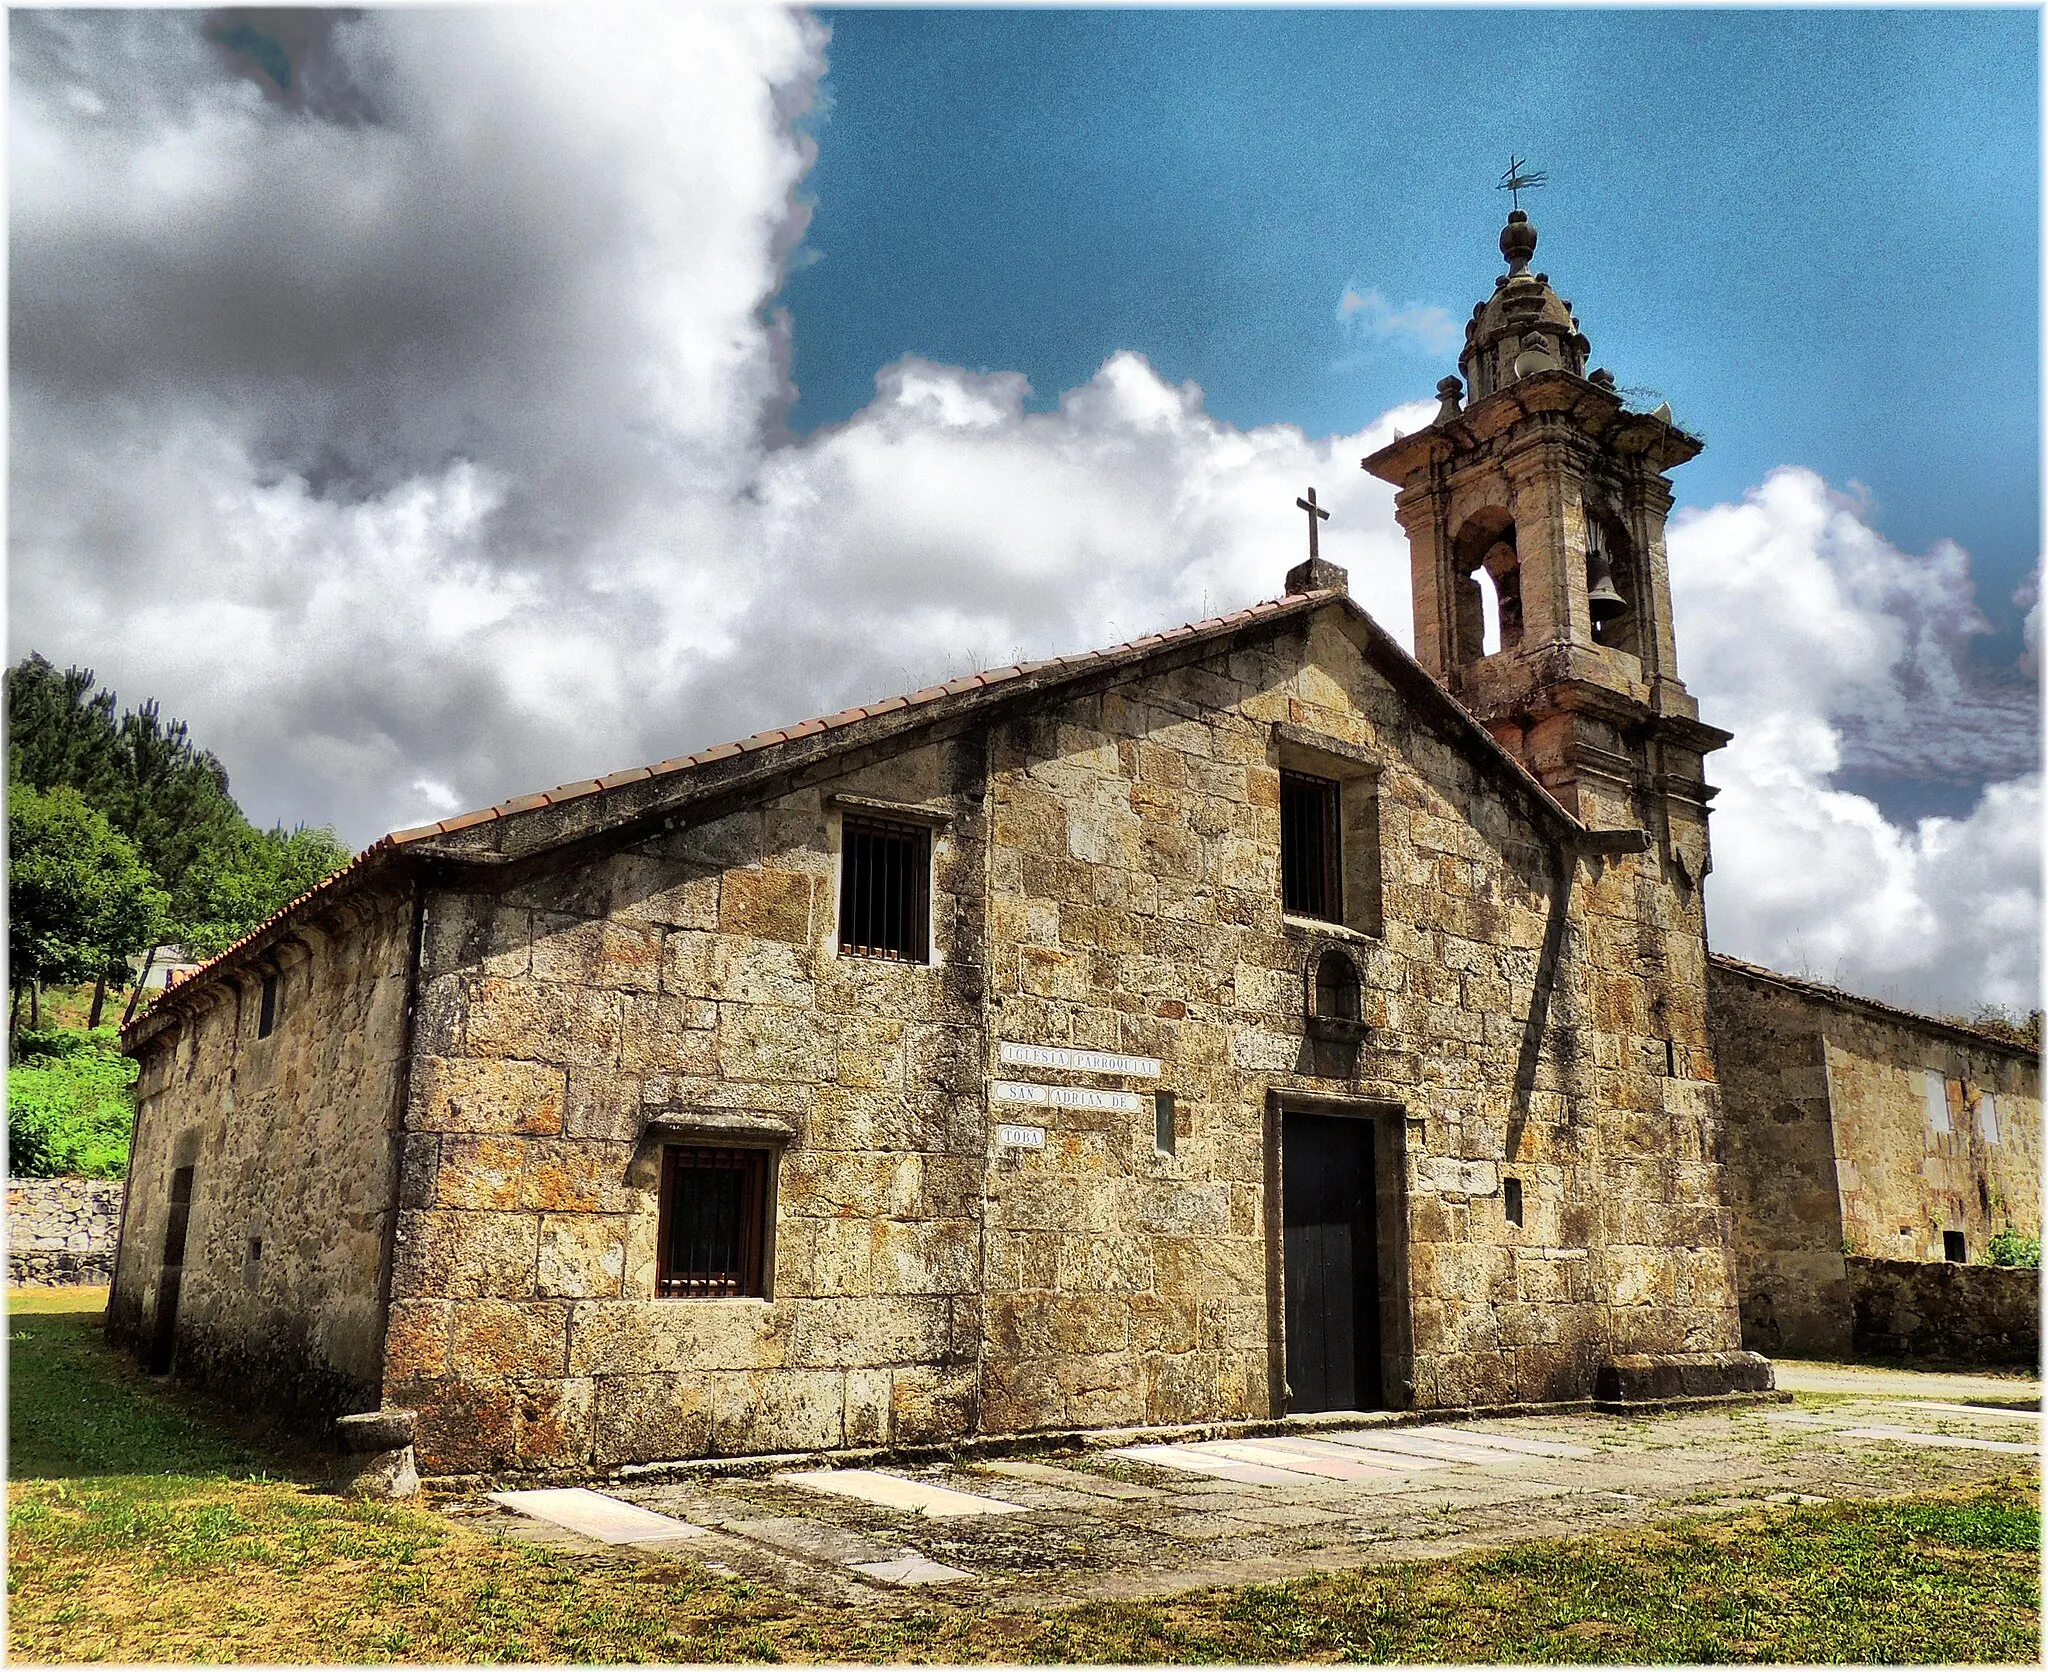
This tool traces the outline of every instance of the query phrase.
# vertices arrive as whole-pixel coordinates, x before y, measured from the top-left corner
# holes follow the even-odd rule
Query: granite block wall
[[[165,1351],[174,1375],[233,1391],[309,1425],[377,1405],[383,1348],[383,1275],[395,1181],[397,1096],[403,1080],[412,904],[405,894],[365,892],[338,901],[330,914],[303,922],[261,967],[233,971],[185,995],[181,1008],[149,1013],[133,1047],[142,1061],[126,1217],[109,1310],[109,1333],[149,1356]],[[175,1287],[165,1278],[172,1177],[189,1166],[193,1178],[184,1258]],[[261,1036],[261,987],[265,974],[276,977],[274,1028]]]
[[[2040,1357],[2041,1275],[2038,1270],[1952,1263],[1849,1257],[1847,1263],[1855,1350],[1860,1354],[1941,1364],[2035,1369]]]
[[[2002,1229],[2039,1236],[2041,1123],[2038,1062],[2030,1052],[1978,1033],[1718,957],[1710,966],[1709,1003],[1728,1105],[1736,1253],[1745,1345],[1767,1353],[1840,1356],[1896,1329],[1865,1329],[1866,1301],[1892,1315],[1869,1273],[1901,1264],[1946,1265],[1954,1238],[1972,1271]]]
[[[982,1087],[983,751],[977,742],[928,747],[496,892],[439,890],[429,899],[384,1385],[387,1402],[418,1409],[422,1469],[572,1473],[684,1456],[936,1441],[976,1428],[981,1337],[981,1181],[988,1136]],[[775,1185],[765,1296],[656,1298],[660,1150],[677,1140],[767,1149]],[[845,807],[835,796],[919,809],[932,821],[931,963],[838,956],[836,853]]]
[[[120,1180],[61,1178],[8,1179],[9,1280],[11,1284],[41,1286],[110,1284],[125,1184]]]

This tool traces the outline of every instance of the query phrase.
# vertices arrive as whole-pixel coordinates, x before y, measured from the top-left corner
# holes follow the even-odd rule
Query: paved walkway
[[[1779,1388],[1795,1392],[1857,1393],[1874,1395],[1903,1394],[1911,1397],[2006,1403],[2029,1402],[2039,1405],[2043,1388],[2037,1376],[2019,1372],[1925,1372],[1816,1361],[1776,1360],[1774,1364]]]
[[[1045,1607],[1095,1598],[1134,1597],[1492,1548],[1535,1539],[1783,1504],[1929,1491],[2039,1468],[2040,1418],[2012,1408],[2035,1384],[1999,1378],[1941,1377],[1827,1366],[1814,1373],[1857,1382],[1854,1392],[1830,1386],[1798,1403],[1633,1418],[1592,1414],[1331,1431],[1200,1443],[1115,1446],[926,1468],[818,1470],[611,1485],[601,1493],[537,1494],[529,1514],[514,1493],[455,1507],[510,1535],[582,1550],[594,1560],[693,1560],[819,1598],[888,1608],[935,1585],[988,1606]]]

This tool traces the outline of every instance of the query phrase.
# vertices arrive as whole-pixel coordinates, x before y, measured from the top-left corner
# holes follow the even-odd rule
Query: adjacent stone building
[[[109,1323],[163,1365],[314,1414],[388,1406],[418,1410],[423,1470],[572,1472],[666,1459],[1381,1406],[1432,1408],[1586,1399],[1615,1361],[1654,1355],[1690,1393],[1766,1385],[1740,1341],[1700,891],[1708,860],[1702,754],[1720,745],[1678,680],[1663,540],[1669,470],[1699,449],[1667,416],[1630,413],[1531,256],[1536,232],[1518,212],[1501,238],[1511,269],[1477,311],[1437,422],[1364,462],[1394,484],[1414,553],[1415,657],[1347,597],[1343,572],[1310,555],[1275,601],[1096,654],[1013,667],[388,837],[155,1005],[125,1036],[143,1066],[137,1144]]]
[[[2038,1355],[2038,1273],[1991,1273],[1983,1265],[2002,1231],[2038,1241],[2041,1229],[2041,1109],[2038,1053],[1976,1028],[1938,1020],[1717,955],[1709,963],[1709,1009],[1729,1122],[1729,1179],[1744,1340],[1751,1349],[1773,1354],[1844,1356],[1853,1350],[2028,1362]],[[1934,1278],[1911,1269],[1932,1262],[1969,1267],[1965,1274]]]

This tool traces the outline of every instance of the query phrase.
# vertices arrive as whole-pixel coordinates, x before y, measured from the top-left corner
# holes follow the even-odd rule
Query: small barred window
[[[840,884],[839,949],[842,954],[915,962],[930,962],[929,901],[930,832],[919,827],[849,817],[843,822]]]
[[[764,1296],[769,1154],[763,1150],[674,1145],[664,1148],[658,1234],[657,1293],[662,1296]]]
[[[1339,785],[1333,781],[1290,771],[1281,771],[1281,855],[1283,908],[1285,912],[1330,921],[1343,921]]]

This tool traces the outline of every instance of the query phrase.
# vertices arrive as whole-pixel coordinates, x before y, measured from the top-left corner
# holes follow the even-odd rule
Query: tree
[[[68,784],[97,805],[110,792],[119,774],[114,693],[94,690],[94,672],[74,667],[60,674],[43,656],[32,654],[5,673],[9,783],[24,782],[40,792]]]
[[[184,721],[164,720],[154,699],[115,719],[115,693],[96,689],[93,670],[74,667],[60,673],[41,655],[32,654],[6,672],[10,778],[44,792],[63,785],[75,789],[132,843],[161,884],[176,896],[197,859],[215,845],[250,828],[230,794],[227,772],[215,756],[194,746]]]
[[[77,790],[63,785],[44,793],[18,782],[9,793],[9,952],[16,1021],[23,989],[30,994],[32,1020],[39,1021],[39,993],[43,982],[101,981],[113,967],[122,968],[159,933],[169,901],[133,848]]]
[[[191,867],[172,913],[184,949],[200,958],[214,956],[351,859],[351,851],[330,829],[298,827],[288,832],[281,826],[261,831],[245,827],[211,847]]]
[[[120,718],[117,734],[117,777],[103,806],[111,823],[128,837],[174,899],[183,891],[193,866],[216,846],[235,842],[251,829],[229,792],[227,772],[215,756],[192,745],[185,721],[163,721],[153,698]]]

